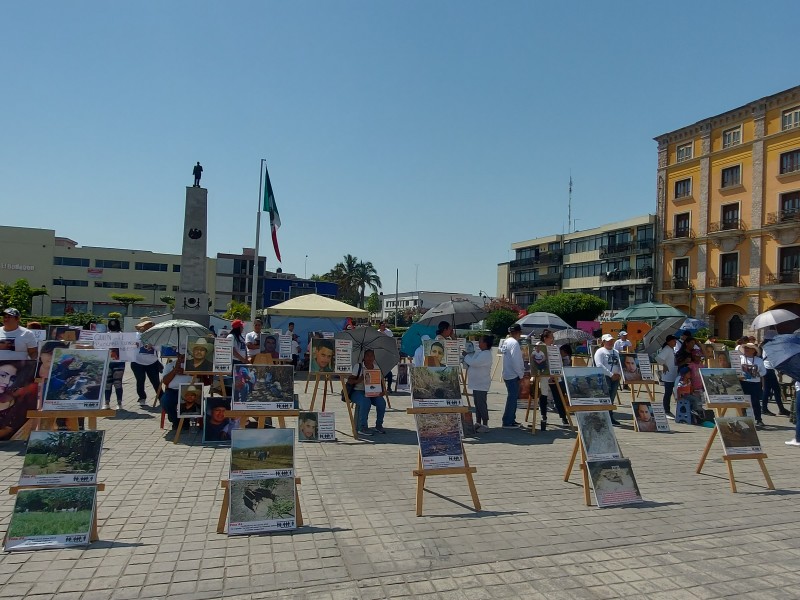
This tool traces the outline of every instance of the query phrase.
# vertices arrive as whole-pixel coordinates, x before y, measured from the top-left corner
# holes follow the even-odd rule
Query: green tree
[[[227,304],[227,310],[221,317],[228,320],[241,319],[245,319],[249,317],[250,313],[250,308],[246,303],[233,300]]]
[[[381,309],[381,303],[379,294],[377,292],[373,292],[367,299],[365,309],[372,314],[379,313]]]
[[[365,291],[368,286],[373,292],[377,292],[382,286],[381,281],[373,264],[369,261],[365,262],[361,261],[356,265],[356,275],[354,283],[357,287],[359,294],[359,307],[364,309],[365,299]]]
[[[488,329],[495,335],[501,337],[505,337],[508,332],[508,328],[516,322],[519,318],[519,313],[506,309],[500,309],[489,313],[484,322],[487,329]]]
[[[23,317],[29,316],[33,312],[32,303],[32,299],[37,296],[43,295],[47,295],[47,290],[43,288],[32,288],[26,279],[19,279],[12,284],[6,284],[0,283],[0,308],[4,309],[10,307],[18,309]]]
[[[591,294],[562,292],[554,295],[544,296],[529,306],[528,312],[549,312],[557,315],[575,328],[577,321],[593,321],[608,307],[608,303],[600,298]]]
[[[365,303],[365,296],[367,287],[376,292],[382,286],[381,281],[373,264],[369,261],[361,261],[355,256],[348,254],[328,272],[321,276],[312,275],[312,279],[319,276],[319,280],[334,282],[338,285],[338,299],[346,303],[363,308]]]
[[[169,306],[170,310],[174,310],[176,300],[174,296],[168,295],[164,295],[159,297],[160,300]]]
[[[124,305],[126,311],[126,315],[128,315],[130,311],[130,306],[136,303],[145,301],[145,297],[140,295],[135,294],[113,293],[109,295],[111,299]]]

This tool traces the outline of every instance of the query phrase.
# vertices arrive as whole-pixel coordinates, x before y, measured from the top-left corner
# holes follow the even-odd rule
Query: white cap
[[[620,331],[618,335],[620,336],[618,337],[627,336],[628,334],[627,332],[623,330],[624,331]]]
[[[602,336],[601,339],[602,342],[613,341],[614,339],[613,335],[607,333]]]

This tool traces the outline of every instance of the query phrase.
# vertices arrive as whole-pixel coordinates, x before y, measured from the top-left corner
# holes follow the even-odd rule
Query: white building
[[[483,296],[478,296],[467,293],[437,292],[429,291],[415,291],[411,292],[401,292],[397,294],[381,294],[381,306],[380,319],[385,320],[399,308],[400,311],[418,308],[424,310],[428,310],[443,302],[458,299],[465,299],[474,302],[479,306],[483,306],[489,299]]]

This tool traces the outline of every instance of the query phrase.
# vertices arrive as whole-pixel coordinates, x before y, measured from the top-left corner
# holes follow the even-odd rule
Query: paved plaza
[[[90,600],[149,598],[254,600],[264,598],[358,599],[399,598],[476,600],[485,598],[556,599],[653,598],[797,598],[800,552],[798,450],[784,445],[794,429],[786,417],[765,417],[767,428],[759,433],[777,491],[768,491],[756,461],[737,462],[739,493],[731,494],[718,440],[701,476],[693,472],[710,430],[671,422],[672,434],[634,433],[628,406],[616,413],[624,425],[616,430],[623,454],[631,460],[645,503],[621,508],[585,507],[577,469],[568,483],[562,480],[576,434],[558,426],[543,433],[499,428],[505,386],[496,380],[489,396],[491,431],[466,441],[469,462],[477,468],[476,483],[483,510],[474,513],[464,476],[429,477],[423,517],[414,516],[417,448],[408,395],[393,395],[385,422],[389,433],[354,442],[338,392],[327,405],[337,413],[338,443],[297,444],[297,473],[302,479],[300,498],[306,525],[290,534],[228,537],[215,532],[223,495],[219,480],[227,478],[230,449],[201,446],[199,434],[185,433],[177,445],[171,443],[173,433],[159,428],[160,410],[137,405],[130,368],[126,371],[124,410],[98,424],[107,431],[99,475],[107,490],[98,494],[100,540],[87,548],[0,554],[0,588],[3,598]],[[25,448],[21,441],[0,445],[0,476],[6,489],[18,481]],[[6,495],[0,507],[1,529],[6,530],[14,497]],[[309,407],[311,397],[297,384],[302,406]]]

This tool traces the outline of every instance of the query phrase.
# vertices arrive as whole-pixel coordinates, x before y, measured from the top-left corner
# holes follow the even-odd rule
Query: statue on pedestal
[[[198,161],[193,169],[194,183],[193,187],[200,187],[200,181],[202,174],[203,168]]]

